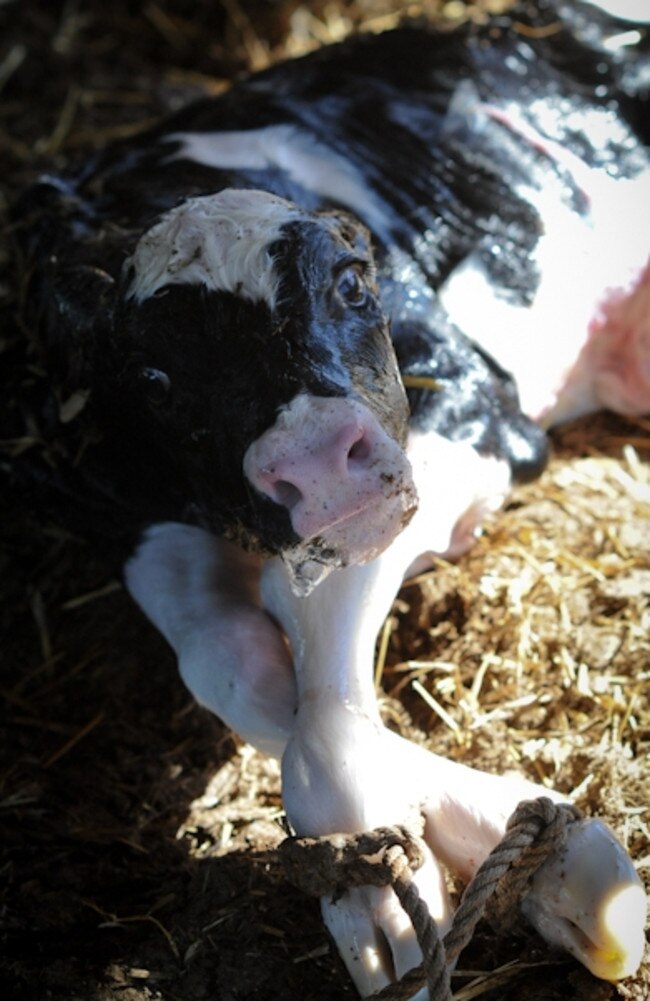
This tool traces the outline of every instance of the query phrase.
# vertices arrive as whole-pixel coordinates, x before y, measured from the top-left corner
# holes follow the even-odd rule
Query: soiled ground
[[[122,591],[112,560],[14,494],[4,491],[2,505],[0,689],[4,706],[0,815],[2,882],[0,996],[8,1001],[203,1001],[324,1001],[356,996],[323,930],[316,905],[286,883],[272,850],[283,836],[278,770],[195,706],[176,676],[172,655]],[[513,770],[575,794],[581,808],[608,820],[636,860],[642,877],[650,876],[650,466],[650,420],[624,421],[602,415],[566,429],[555,438],[555,457],[541,482],[517,491],[468,556],[403,588],[387,627],[387,651],[381,679],[385,715],[391,725],[443,754],[487,770]],[[218,91],[236,72],[335,38],[370,18],[374,27],[389,25],[396,3],[327,3],[307,9],[283,2],[99,2],[5,2],[0,5],[0,131],[6,199],[48,165],[58,166],[199,93]],[[520,1001],[647,999],[650,995],[650,964],[620,986],[605,985],[531,936],[500,938],[482,924],[458,965],[457,998]],[[38,413],[18,402],[39,379],[16,319],[16,287],[8,254],[2,260],[2,381],[8,416],[2,461],[40,446]],[[482,985],[468,989],[479,973],[487,975]]]

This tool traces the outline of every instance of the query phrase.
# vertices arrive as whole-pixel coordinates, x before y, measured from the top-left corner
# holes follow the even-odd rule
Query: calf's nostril
[[[284,506],[287,510],[291,511],[302,498],[302,493],[296,486],[288,481],[279,479],[273,485],[273,499],[278,503]]]
[[[366,460],[370,453],[370,443],[365,434],[362,434],[351,446],[348,451],[348,461],[357,462],[362,462]]]

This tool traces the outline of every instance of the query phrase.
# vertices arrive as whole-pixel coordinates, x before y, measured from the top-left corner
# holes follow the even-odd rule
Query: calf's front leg
[[[196,700],[218,716],[241,737],[269,756],[281,757],[293,727],[297,695],[292,659],[285,638],[260,605],[259,597],[260,558],[197,527],[176,523],[161,523],[150,527],[125,569],[125,581],[130,594],[171,645],[177,656],[180,674]]]
[[[125,569],[130,592],[175,649],[183,677],[196,698],[262,751],[281,758],[296,723],[297,687],[287,643],[275,624],[259,607],[259,562],[199,529],[169,524],[153,528]],[[368,700],[374,631],[393,596],[384,574],[381,599],[364,635],[356,637],[356,654],[366,666],[357,679],[366,692],[347,691],[350,698],[330,707],[339,722],[326,735],[320,758],[325,770],[312,789],[308,776],[287,757],[285,790],[300,830],[314,832],[401,822],[413,806],[426,821],[425,838],[433,855],[467,880],[503,836],[507,819],[521,800],[546,795],[560,802],[565,798],[520,778],[489,775],[438,756],[383,728]],[[613,980],[634,973],[642,956],[645,895],[628,855],[599,821],[586,821],[569,852],[550,859],[535,880],[522,908],[547,941],[567,948],[598,976]],[[355,890],[339,901],[322,900],[323,912],[361,994],[375,989],[418,958],[403,915],[390,907],[378,923],[377,890]],[[288,579],[282,580],[282,568],[272,563],[267,574],[276,575],[277,590],[268,603],[286,606],[275,613],[295,619],[289,626],[295,648],[307,657],[309,632],[304,615],[312,615],[318,628],[310,641],[313,658],[324,657],[331,670],[334,653],[344,664],[350,655],[341,648],[341,611],[350,616],[350,600],[369,599],[368,589],[338,587],[339,573],[330,578],[330,599],[308,605],[292,597]],[[343,732],[342,771],[332,767],[331,745]],[[323,735],[317,701],[310,707],[315,724],[310,753]],[[309,729],[310,697],[305,698],[297,750]],[[354,571],[373,582],[373,567]],[[324,780],[335,788],[314,797]],[[358,698],[370,711],[359,711]]]

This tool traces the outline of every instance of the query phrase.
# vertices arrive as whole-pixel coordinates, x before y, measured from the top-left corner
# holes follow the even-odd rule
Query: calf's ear
[[[126,234],[117,228],[101,231],[97,220],[78,191],[74,181],[48,176],[23,192],[10,210],[11,234],[19,278],[22,318],[25,328],[33,334],[39,353],[45,356],[47,370],[71,390],[89,384],[88,377],[94,369],[98,335],[111,327],[117,282],[99,262],[110,268],[114,264],[119,270]]]
[[[75,264],[55,269],[52,274],[48,313],[46,319],[48,347],[61,381],[72,389],[78,386],[91,386],[101,375],[101,356],[113,328],[117,287],[115,279],[100,267],[87,264]]]

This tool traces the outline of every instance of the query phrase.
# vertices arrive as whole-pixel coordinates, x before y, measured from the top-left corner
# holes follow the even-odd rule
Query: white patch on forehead
[[[365,180],[350,162],[313,138],[309,133],[304,133],[290,125],[279,125],[252,130],[198,133],[186,132],[173,133],[164,137],[164,141],[177,141],[182,145],[169,159],[189,159],[207,166],[219,169],[262,170],[275,168],[284,171],[291,179],[307,190],[348,208],[365,222],[377,235],[386,237],[389,227],[381,202],[371,193]]]
[[[141,303],[168,284],[202,285],[211,290],[235,293],[254,302],[266,302],[272,309],[275,304],[279,281],[268,247],[281,236],[283,227],[301,216],[300,210],[285,200],[262,191],[226,189],[216,194],[191,198],[162,216],[160,220],[141,237],[127,265],[133,269],[133,277],[127,296]]]

